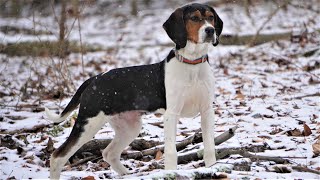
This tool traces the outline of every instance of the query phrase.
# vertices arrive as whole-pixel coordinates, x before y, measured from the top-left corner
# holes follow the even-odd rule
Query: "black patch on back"
[[[107,115],[113,115],[122,112],[135,110],[150,111],[154,111],[161,108],[166,108],[166,103],[164,79],[164,71],[165,61],[154,64],[114,69],[98,77],[86,88],[81,97],[80,109],[79,115],[84,112],[87,117],[92,117],[97,115],[101,110]]]

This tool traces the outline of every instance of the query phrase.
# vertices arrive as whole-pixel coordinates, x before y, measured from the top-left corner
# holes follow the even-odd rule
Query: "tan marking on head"
[[[204,21],[196,22],[189,19],[188,19],[186,23],[187,37],[187,39],[193,42],[197,43],[199,39],[199,30],[204,23]],[[203,18],[199,10],[196,11],[190,14],[190,18],[191,17],[195,16],[201,19],[203,19]]]
[[[206,11],[205,14],[206,17],[213,16],[215,15],[210,11]]]
[[[206,19],[207,19],[211,16],[215,16],[214,15],[211,11],[206,11],[205,14]],[[209,23],[213,25],[211,26],[214,26],[214,21],[215,20],[211,21],[208,20]]]

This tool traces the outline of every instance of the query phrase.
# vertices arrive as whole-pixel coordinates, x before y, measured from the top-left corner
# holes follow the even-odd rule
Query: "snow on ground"
[[[290,162],[287,166],[291,173],[277,173],[274,167],[278,165],[271,161],[252,162],[250,171],[239,171],[231,169],[234,163],[249,160],[235,155],[219,160],[217,164],[210,168],[203,168],[203,160],[178,166],[178,171],[168,171],[152,168],[154,162],[163,163],[161,159],[156,161],[153,157],[150,161],[126,160],[121,161],[134,173],[121,178],[101,162],[95,163],[89,162],[81,166],[66,169],[62,174],[62,178],[69,179],[91,176],[95,178],[117,178],[144,179],[170,177],[190,178],[197,173],[222,173],[233,179],[277,179],[319,179],[319,175],[292,170],[290,166],[301,165],[319,171],[320,164],[319,156],[314,156],[312,146],[316,141],[320,131],[319,122],[320,103],[319,99],[320,85],[320,54],[319,50],[311,56],[304,56],[305,51],[319,47],[319,33],[315,33],[306,44],[294,43],[287,40],[272,42],[249,48],[245,46],[224,46],[212,47],[209,52],[210,62],[216,81],[216,126],[215,131],[217,136],[237,124],[236,136],[215,148],[242,147],[265,144],[270,148],[266,152],[255,152],[260,155],[286,157]],[[48,159],[43,153],[51,137],[55,147],[59,147],[69,135],[72,124],[62,123],[57,126],[50,125],[41,108],[45,106],[61,112],[71,98],[70,93],[66,93],[68,97],[60,100],[44,96],[38,97],[38,93],[48,93],[55,90],[55,85],[59,79],[49,78],[52,61],[58,62],[59,58],[41,57],[10,57],[1,53],[0,58],[0,107],[0,135],[1,139],[0,156],[0,179],[14,178],[18,179],[37,178],[41,179],[49,177]],[[107,48],[108,51],[86,53],[83,58],[85,72],[92,75],[118,67],[158,62],[164,58],[172,47],[165,45],[171,42],[162,28],[162,24],[175,8],[159,4],[159,9],[139,11],[138,16],[131,18],[124,16],[112,17],[108,14],[92,14],[81,19],[82,42]],[[251,9],[253,21],[245,15],[244,9],[235,4],[223,4],[216,8],[225,25],[223,34],[254,34],[261,24],[275,7],[271,2],[264,4],[258,4]],[[310,32],[320,28],[319,13],[303,7],[300,1],[292,1],[302,7],[288,6],[286,10],[281,10],[267,25],[262,33],[290,32],[294,28],[302,28],[304,22]],[[143,117],[144,124],[139,137],[149,140],[163,141],[162,117],[150,114]],[[74,81],[73,92],[89,75],[82,75],[81,54],[71,54],[67,59],[69,75]],[[178,124],[177,141],[181,141],[190,133],[200,128],[200,116],[193,118],[182,118]],[[20,41],[38,41],[39,37],[23,34],[0,34],[1,44]],[[30,17],[17,20],[1,18],[0,25],[21,26],[30,29],[34,27]],[[52,17],[36,17],[40,24],[36,27],[53,31],[57,28]],[[115,134],[107,123],[96,135],[96,139],[111,138]],[[304,124],[310,127],[312,134],[306,137],[301,134],[304,129]],[[79,40],[79,32],[76,28],[70,35],[70,39]],[[56,38],[56,34],[40,36],[41,40],[52,40]],[[202,148],[202,143],[188,147],[195,150]],[[294,130],[301,133],[289,135]],[[40,127],[36,130],[30,130],[35,126]],[[32,83],[41,85],[32,87]],[[67,122],[73,122],[71,117]]]

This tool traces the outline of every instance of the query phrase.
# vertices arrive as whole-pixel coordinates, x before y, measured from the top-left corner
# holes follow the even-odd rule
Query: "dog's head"
[[[176,49],[184,48],[186,46],[187,40],[191,41],[195,43],[211,43],[215,46],[219,44],[219,37],[222,31],[223,27],[223,23],[222,21],[213,8],[207,5],[195,3],[194,4],[190,4],[177,9],[172,13],[167,21],[163,25],[163,27],[167,33],[169,37],[173,40],[176,45]]]

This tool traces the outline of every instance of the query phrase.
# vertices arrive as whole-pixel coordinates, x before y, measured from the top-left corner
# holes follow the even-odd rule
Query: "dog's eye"
[[[210,16],[207,18],[209,21],[213,21],[214,20],[214,16]]]
[[[191,20],[195,22],[200,22],[202,20],[200,18],[196,16],[194,16],[190,17]]]

